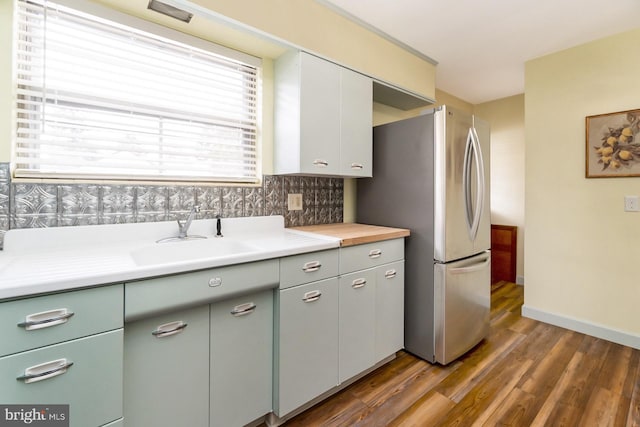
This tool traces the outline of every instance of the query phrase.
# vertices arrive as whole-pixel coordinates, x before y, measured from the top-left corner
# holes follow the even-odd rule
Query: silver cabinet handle
[[[65,308],[61,308],[27,315],[24,322],[18,323],[17,326],[25,328],[26,331],[41,329],[65,323],[76,313],[69,311]]]
[[[374,249],[369,252],[369,257],[372,258],[377,258],[381,256],[382,255],[382,251],[379,249]]]
[[[188,325],[188,324],[182,321],[176,321],[160,325],[151,334],[157,338],[162,338],[177,334],[183,331]]]
[[[63,358],[30,367],[25,369],[24,374],[16,378],[17,380],[22,381],[26,384],[32,383],[48,379],[66,373],[67,369],[73,365],[73,362],[69,361],[65,358]]]
[[[310,291],[305,293],[303,298],[302,299],[305,303],[309,303],[314,302],[320,299],[322,293],[318,290],[313,290],[315,291]]]
[[[246,303],[235,306],[233,310],[230,312],[233,316],[237,317],[253,313],[255,310],[257,306],[255,303],[251,302],[247,303]]]
[[[304,264],[302,270],[306,273],[314,272],[319,270],[320,269],[322,265],[320,261],[311,261]]]
[[[362,164],[358,163],[351,163],[351,169],[358,169],[360,170],[364,168],[364,166]]]
[[[361,288],[365,286],[367,282],[365,278],[359,278],[352,281],[352,288],[357,289]]]
[[[209,279],[208,284],[211,287],[217,287],[222,285],[222,279],[219,277],[214,277]]]
[[[313,165],[316,166],[322,167],[326,167],[329,165],[328,161],[321,159],[316,159],[313,161]]]
[[[397,273],[395,269],[390,269],[392,270],[387,270],[384,275],[386,279],[390,279],[396,277],[397,275]]]

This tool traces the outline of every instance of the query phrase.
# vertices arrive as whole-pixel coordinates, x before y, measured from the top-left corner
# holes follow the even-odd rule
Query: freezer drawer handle
[[[464,274],[484,269],[491,261],[490,257],[486,257],[485,259],[480,262],[473,264],[469,266],[454,268],[450,269],[450,273],[455,274]]]
[[[246,315],[250,314],[254,312],[257,306],[256,304],[252,302],[248,302],[240,305],[235,306],[233,310],[230,312],[233,316],[237,317]]]
[[[25,328],[26,331],[40,329],[66,323],[70,317],[72,317],[75,313],[67,310],[66,308],[61,308],[27,315],[24,322],[18,323],[17,326]]]
[[[390,279],[396,277],[397,275],[397,273],[395,269],[390,269],[392,270],[387,270],[385,273],[385,277],[386,279]]]
[[[66,373],[68,368],[72,366],[73,362],[69,361],[65,358],[63,358],[30,367],[25,369],[24,374],[16,378],[18,381],[22,381],[26,384],[32,383],[48,379]]]
[[[321,159],[316,159],[313,161],[313,165],[321,167],[326,167],[329,165],[328,161]]]
[[[309,303],[314,302],[320,299],[322,293],[318,290],[313,290],[315,291],[310,291],[305,293],[303,299],[302,299],[305,303]]]
[[[365,278],[359,278],[352,281],[352,288],[357,289],[361,288],[365,286],[367,282]]]
[[[382,254],[382,250],[378,249],[374,249],[369,252],[369,257],[373,259],[374,258],[379,258]]]
[[[351,169],[358,169],[360,170],[364,168],[363,164],[359,163],[351,163]]]
[[[309,273],[317,271],[321,268],[322,264],[318,261],[311,261],[304,264],[302,269],[305,273]]]
[[[175,321],[169,323],[163,324],[158,326],[157,329],[152,332],[152,335],[158,338],[163,338],[171,336],[179,333],[183,331],[189,325],[182,321]]]

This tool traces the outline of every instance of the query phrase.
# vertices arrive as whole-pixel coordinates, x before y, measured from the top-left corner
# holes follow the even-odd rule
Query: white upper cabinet
[[[371,78],[347,69],[341,68],[341,95],[340,118],[341,122],[340,131],[340,175],[351,177],[372,177],[372,109],[373,102],[372,95],[372,82]]]
[[[277,59],[275,69],[275,121],[274,170],[276,174],[303,174],[360,177],[371,176],[372,140],[372,82],[371,78],[303,52],[291,52]]]

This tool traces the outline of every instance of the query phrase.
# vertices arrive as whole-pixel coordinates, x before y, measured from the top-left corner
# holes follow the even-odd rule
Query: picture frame
[[[585,174],[586,178],[636,177],[640,177],[640,109],[587,116],[585,125],[586,133],[586,161]]]

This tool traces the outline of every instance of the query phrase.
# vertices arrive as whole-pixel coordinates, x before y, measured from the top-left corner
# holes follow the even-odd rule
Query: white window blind
[[[16,74],[17,90],[16,121],[17,129],[14,150],[15,177],[236,182],[255,183],[260,181],[260,164],[257,136],[258,67],[195,47],[77,11],[43,0],[18,0]]]

